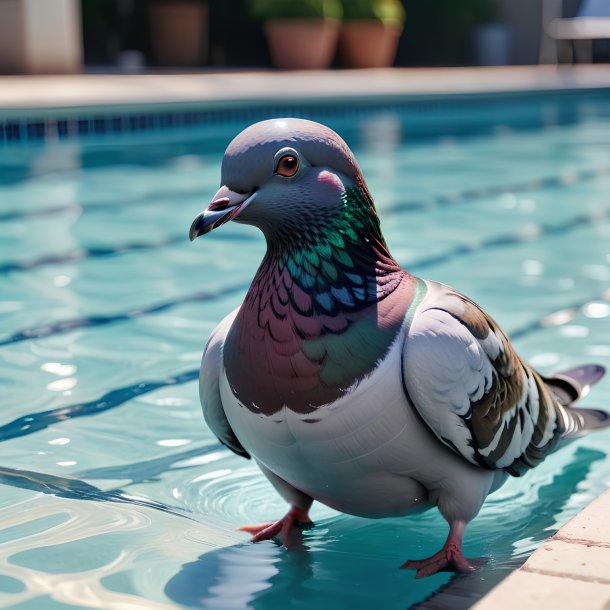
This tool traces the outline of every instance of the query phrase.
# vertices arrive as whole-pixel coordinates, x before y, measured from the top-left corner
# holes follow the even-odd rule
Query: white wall
[[[0,73],[60,74],[80,72],[82,68],[82,39],[79,0],[0,0]]]

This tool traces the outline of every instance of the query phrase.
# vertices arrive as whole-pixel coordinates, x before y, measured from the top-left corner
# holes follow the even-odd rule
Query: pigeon
[[[445,570],[470,573],[485,559],[464,557],[461,546],[466,525],[477,515],[486,497],[512,476],[522,475],[567,441],[610,425],[610,415],[603,410],[572,407],[605,373],[603,366],[589,364],[545,377],[522,360],[498,324],[472,300],[446,285],[412,276],[394,260],[384,239],[374,203],[354,155],[339,135],[324,125],[302,119],[286,118],[261,121],[243,130],[227,147],[222,163],[221,186],[207,209],[197,216],[190,227],[190,241],[232,221],[260,228],[266,240],[266,252],[241,306],[224,318],[212,333],[202,356],[199,391],[205,421],[220,442],[239,455],[253,460],[291,509],[277,522],[244,526],[254,542],[278,538],[288,547],[292,528],[311,526],[310,507],[315,500],[344,513],[370,518],[404,516],[437,507],[450,528],[441,551],[428,558],[406,561],[400,568],[416,570],[418,579]]]

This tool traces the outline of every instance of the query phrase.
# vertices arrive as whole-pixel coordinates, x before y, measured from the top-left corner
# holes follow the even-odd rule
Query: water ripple
[[[155,381],[144,381],[120,388],[113,389],[103,395],[100,399],[45,411],[32,413],[16,419],[0,427],[0,442],[28,435],[63,421],[78,417],[90,416],[116,408],[137,397],[164,387],[183,384],[199,379],[199,369],[194,369],[175,376]],[[568,323],[579,311],[593,302],[606,301],[610,302],[610,290],[606,290],[601,294],[587,298],[559,311],[553,311],[509,332],[511,339],[516,340],[543,329]]]
[[[58,408],[46,411],[33,413],[16,419],[0,427],[0,442],[28,435],[73,418],[91,416],[113,409],[137,397],[164,387],[183,384],[198,379],[199,368],[157,381],[144,381],[120,388],[113,389],[106,393],[99,399]]]
[[[126,243],[112,247],[108,246],[103,248],[103,246],[87,248],[81,248],[58,254],[49,254],[30,261],[18,262],[20,261],[10,261],[0,265],[0,274],[5,274],[13,272],[28,271],[52,265],[78,262],[87,259],[104,258],[135,251],[143,251],[161,248],[187,242],[186,234],[180,234],[163,239],[154,241]]]
[[[12,519],[12,525],[29,534],[12,541],[9,553],[5,554],[1,562],[2,571],[24,585],[11,599],[12,604],[46,608],[51,598],[61,605],[82,608],[129,608],[145,610],[171,610],[175,607],[159,600],[154,590],[162,587],[163,579],[159,565],[164,558],[164,551],[179,542],[190,523],[173,519],[162,522],[162,529],[152,535],[153,523],[148,512],[139,506],[124,505],[121,509],[100,502],[84,505],[57,499],[52,504],[36,501],[24,506]],[[136,567],[154,575],[150,577],[149,596],[142,597],[129,591],[117,590],[104,585],[114,576]],[[31,524],[50,517],[62,516],[60,522],[31,534]],[[183,544],[181,550],[192,557],[193,549]],[[214,531],[208,530],[210,540],[214,538]]]
[[[100,211],[105,212],[127,207],[146,206],[146,207],[160,203],[164,204],[175,199],[177,194],[176,190],[169,190],[165,191],[159,190],[140,197],[122,197],[112,203],[93,202],[89,201],[80,204],[68,203],[36,209],[15,209],[0,213],[0,222],[11,222],[19,220],[37,219],[41,217],[63,216],[68,213],[87,213]],[[178,194],[182,198],[194,198],[201,195],[201,189],[181,189]]]
[[[140,307],[124,313],[86,317],[60,321],[42,326],[24,329],[0,340],[0,346],[72,332],[77,329],[102,326],[167,311],[186,303],[216,300],[228,295],[246,291],[249,283],[240,283],[211,292],[207,291],[199,292],[161,303]],[[542,224],[526,228],[514,233],[492,237],[475,245],[460,245],[438,255],[413,261],[406,266],[410,271],[417,274],[421,270],[446,263],[460,257],[471,255],[478,252],[500,247],[513,246],[546,236],[558,235],[586,226],[593,225],[610,218],[610,208],[602,208],[588,213],[584,213],[562,222],[554,224]],[[588,298],[586,304],[593,300]]]
[[[215,300],[238,293],[247,291],[249,284],[241,283],[230,286],[222,287],[213,291],[201,291],[190,294],[168,301],[136,308],[127,312],[108,315],[102,315],[64,320],[45,325],[21,330],[8,337],[0,340],[0,346],[8,345],[24,341],[69,333],[78,329],[104,326],[170,310],[177,306],[190,303]]]
[[[601,208],[588,213],[584,213],[564,221],[555,224],[551,223],[532,225],[527,226],[516,232],[492,237],[481,241],[475,245],[462,244],[438,255],[413,261],[407,266],[415,271],[436,265],[442,264],[460,257],[470,255],[476,252],[489,250],[494,248],[518,245],[524,242],[530,242],[539,238],[557,235],[587,226],[594,225],[610,218],[610,208]]]
[[[146,481],[165,473],[169,470],[187,468],[204,463],[210,463],[211,459],[205,459],[210,450],[210,446],[200,446],[189,450],[172,454],[158,458],[148,459],[139,462],[123,464],[116,466],[92,468],[78,472],[78,477],[100,480],[106,479],[111,480],[124,479],[129,480],[132,484]],[[221,443],[216,443],[213,448],[221,447]]]
[[[396,213],[407,210],[427,210],[435,206],[443,206],[512,193],[529,192],[555,188],[561,188],[566,186],[566,177],[564,173],[551,176],[505,185],[501,185],[470,189],[451,195],[439,195],[417,201],[408,201],[389,205],[384,208],[384,212],[388,211]],[[593,180],[610,175],[610,166],[577,171],[570,175],[570,185]]]
[[[605,301],[610,302],[610,288],[602,293],[593,298],[589,297],[575,302],[559,310],[555,310],[540,317],[510,332],[510,336],[512,340],[516,340],[540,330],[551,327],[561,326],[570,322],[578,313],[591,305],[600,301]]]
[[[112,247],[102,247],[82,248],[63,253],[46,255],[30,261],[9,261],[0,265],[0,274],[33,270],[39,268],[53,265],[78,262],[87,259],[103,258],[135,251],[152,250],[185,242],[186,238],[184,233],[155,241],[125,243]],[[565,176],[561,175],[509,185],[467,190],[452,196],[438,196],[427,200],[397,203],[384,208],[386,213],[391,212],[398,215],[416,210],[427,209],[431,206],[452,204],[462,201],[469,201],[502,194],[565,186]],[[610,209],[602,209],[593,214],[583,214],[557,225],[540,225],[538,233],[534,236],[523,232],[501,236],[482,242],[477,247],[460,246],[436,257],[415,262],[411,265],[414,269],[442,263],[451,258],[466,255],[478,250],[494,247],[510,245],[544,235],[555,234],[593,223],[610,216]],[[571,183],[594,179],[610,174],[610,166],[595,169],[580,171],[571,176]],[[240,236],[241,239],[248,239],[248,236]],[[62,206],[52,209],[61,210]]]
[[[450,195],[438,195],[423,199],[405,201],[386,206],[384,210],[396,212],[428,209],[435,206],[451,205],[510,193],[529,192],[564,187],[566,182],[565,173],[520,182],[494,185],[482,188],[467,189]],[[119,207],[144,205],[148,206],[157,202],[164,203],[176,197],[175,191],[150,193],[138,199],[121,200],[119,204],[97,203],[87,203],[80,205],[72,204],[60,205],[34,210],[15,209],[0,214],[0,222],[10,222],[50,216],[59,216],[73,212],[86,212],[107,211]],[[597,168],[574,171],[570,176],[570,185],[590,181],[610,175],[610,165]],[[180,191],[180,197],[193,197],[201,195],[201,190]]]
[[[0,466],[0,483],[6,485],[63,498],[75,500],[82,500],[128,504],[155,509],[176,516],[195,520],[181,509],[169,506],[159,502],[127,495],[119,490],[104,491],[82,480],[74,478],[61,477],[51,474],[11,468]]]
[[[83,206],[74,204],[67,204],[65,205],[60,205],[44,208],[37,210],[31,210],[17,209],[1,213],[0,214],[0,222],[10,222],[22,220],[26,220],[30,218],[37,218],[53,216],[62,216],[69,213],[82,213],[83,209]]]
[[[256,465],[249,463],[237,468],[232,467],[237,460],[214,462],[214,467],[206,472],[185,478],[176,489],[184,505],[194,512],[212,516],[229,521],[235,527],[248,524],[270,521],[281,517],[286,511],[286,503],[275,491]],[[325,518],[336,514],[333,510],[321,507],[317,507]]]

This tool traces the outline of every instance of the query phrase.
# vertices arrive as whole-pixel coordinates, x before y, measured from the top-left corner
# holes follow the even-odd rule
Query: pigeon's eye
[[[299,163],[297,157],[291,154],[288,154],[281,157],[278,162],[275,171],[276,174],[286,177],[290,177],[294,176],[297,172],[299,168]]]

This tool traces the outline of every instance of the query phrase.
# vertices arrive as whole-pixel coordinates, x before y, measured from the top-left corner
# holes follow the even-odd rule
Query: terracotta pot
[[[274,66],[283,69],[324,69],[329,67],[333,59],[336,49],[340,26],[338,21],[329,19],[303,19],[301,20],[271,20],[265,23],[265,32]]]
[[[345,67],[354,68],[374,68],[391,66],[394,61],[399,39],[402,32],[402,26],[398,24],[386,24],[377,20],[351,20],[343,23],[339,45],[340,58]]]
[[[203,3],[184,0],[152,3],[150,7],[150,22],[153,53],[159,65],[176,67],[201,65],[207,58],[208,5]]]

